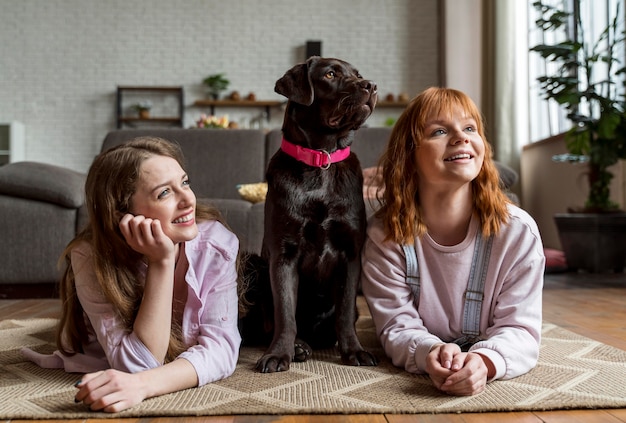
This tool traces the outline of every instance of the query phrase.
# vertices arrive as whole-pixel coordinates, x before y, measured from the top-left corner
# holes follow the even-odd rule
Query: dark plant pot
[[[582,270],[592,273],[623,272],[626,265],[626,213],[562,213],[554,216],[564,254],[566,258],[568,266],[571,270]]]

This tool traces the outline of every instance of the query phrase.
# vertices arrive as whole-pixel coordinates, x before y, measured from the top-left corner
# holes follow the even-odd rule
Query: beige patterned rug
[[[80,375],[65,373],[61,370],[44,370],[24,360],[17,349],[24,345],[43,352],[53,351],[53,319],[7,320],[0,322],[0,420],[17,419],[63,419],[152,416],[187,416],[244,414],[419,413],[474,412],[584,408],[626,408],[626,352],[580,336],[554,325],[545,324],[539,365],[528,374],[509,381],[498,381],[490,384],[483,394],[472,397],[453,397],[437,392],[425,376],[410,375],[394,367],[384,357],[374,335],[370,317],[358,321],[359,335],[365,346],[376,353],[381,361],[378,367],[352,367],[340,365],[337,353],[332,350],[316,351],[312,359],[304,363],[294,363],[289,371],[275,374],[261,374],[254,371],[254,365],[263,350],[243,348],[237,371],[228,379],[201,387],[146,400],[137,407],[115,415],[91,412],[82,405],[73,403],[74,385]]]

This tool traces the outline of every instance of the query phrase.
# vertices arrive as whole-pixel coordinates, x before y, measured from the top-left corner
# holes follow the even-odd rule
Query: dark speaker
[[[306,44],[306,55],[305,60],[312,56],[321,56],[322,45],[322,41],[307,41]]]

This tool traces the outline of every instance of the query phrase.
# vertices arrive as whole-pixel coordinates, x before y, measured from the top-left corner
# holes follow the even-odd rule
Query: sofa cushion
[[[387,145],[388,140],[392,130],[390,127],[363,127],[356,131],[354,140],[351,147],[352,151],[356,154],[359,159],[362,168],[366,168],[378,165],[379,160]]]
[[[11,196],[0,195],[0,208],[2,215],[0,222],[0,231],[3,241],[0,245],[0,286],[4,284],[47,283],[58,281],[60,274],[57,263],[65,247],[75,235],[76,210],[48,202]]]
[[[13,163],[0,167],[0,194],[8,195],[55,204],[67,208],[78,208],[84,203],[84,186],[86,175],[78,172],[50,164],[24,161]]]
[[[207,204],[216,208],[219,210],[227,226],[236,234],[240,242],[240,249],[243,251],[248,251],[248,239],[247,235],[249,222],[249,212],[252,206],[250,202],[244,200],[238,199],[198,198],[198,203]]]
[[[153,136],[160,137],[179,144],[183,151],[186,163],[185,167],[189,175],[192,189],[198,198],[208,198],[240,199],[236,185],[247,183],[255,183],[264,180],[265,166],[265,133],[260,130],[252,130],[242,129],[234,130],[218,129],[143,128],[139,129],[124,129],[113,131],[108,133],[102,145],[102,151],[132,139],[139,136]]]

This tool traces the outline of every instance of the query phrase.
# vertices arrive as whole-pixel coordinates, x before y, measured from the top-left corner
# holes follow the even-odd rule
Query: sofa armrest
[[[57,166],[43,163],[23,161],[11,163],[0,167],[0,194],[56,204],[66,208],[79,208],[84,202],[84,185],[87,175]]]

